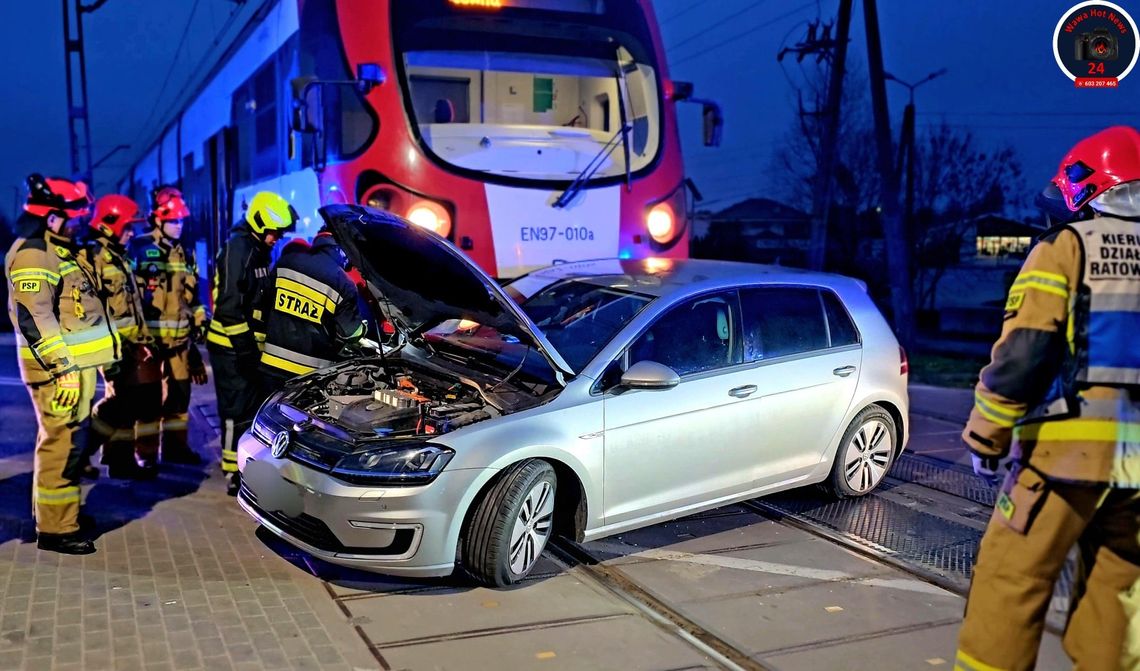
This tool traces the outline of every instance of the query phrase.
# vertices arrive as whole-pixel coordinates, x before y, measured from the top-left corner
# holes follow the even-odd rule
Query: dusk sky
[[[1074,0],[952,1],[879,0],[886,70],[913,82],[942,67],[949,73],[918,90],[919,125],[944,121],[971,129],[984,143],[1010,142],[1018,152],[1030,185],[1045,184],[1065,150],[1081,137],[1114,122],[1140,125],[1140,73],[1134,72],[1115,90],[1076,90],[1054,62],[1051,44],[1054,27]],[[779,48],[800,40],[810,19],[833,20],[838,1],[762,0],[654,0],[674,79],[694,81],[698,95],[721,101],[727,119],[723,145],[717,149],[701,148],[699,108],[682,106],[682,130],[687,170],[707,197],[705,205],[715,210],[752,195],[770,195],[770,153],[794,119],[793,84],[803,79],[794,59],[783,70],[774,58]],[[108,160],[96,176],[98,192],[105,192],[152,139],[172,111],[177,95],[185,92],[239,30],[258,2],[238,6],[231,0],[112,0],[86,19],[88,72],[95,161],[120,143],[133,146]],[[6,152],[0,171],[0,212],[10,215],[24,176],[32,170],[65,175],[69,169],[60,2],[53,0],[5,4],[0,10],[0,59],[8,65],[7,93],[0,117]],[[865,56],[861,2],[855,2],[851,58],[862,69]],[[896,137],[906,91],[890,83],[892,130]],[[1140,18],[1140,1],[1122,0],[1119,4]]]

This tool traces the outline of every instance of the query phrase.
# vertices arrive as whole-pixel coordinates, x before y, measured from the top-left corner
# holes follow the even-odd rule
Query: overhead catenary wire
[[[671,66],[675,67],[695,59],[705,56],[754,33],[761,28],[769,26],[815,5],[815,0],[811,1],[777,16],[766,22],[753,26],[742,32],[732,36],[706,48],[672,62]]]
[[[179,62],[179,57],[184,47],[199,6],[201,0],[195,0],[192,6],[185,25],[165,75],[162,80],[162,84],[151,105],[150,113],[144,122],[140,125],[140,129],[148,129],[159,108],[159,104],[168,87],[175,68]]]
[[[190,68],[184,81],[191,78],[200,72],[209,57],[216,55],[214,50],[222,41],[236,20],[242,7],[246,4],[245,0],[240,0],[230,11],[220,30],[216,31],[215,38],[207,48],[203,50],[201,58]],[[153,143],[142,143],[156,132],[144,124],[141,125],[133,146],[140,148],[144,152],[142,156],[151,149]],[[184,85],[180,87],[183,91],[182,95],[177,95],[158,118],[161,124],[170,117],[172,111],[182,104],[185,95],[188,87]],[[152,110],[151,118],[157,109],[157,104]],[[157,131],[161,134],[162,128]]]
[[[677,49],[710,32],[714,29],[726,24],[743,15],[753,11],[761,7],[768,0],[757,0],[753,4],[722,19],[689,36],[677,43],[672,45],[668,45],[668,49],[672,50]]]
[[[671,22],[707,4],[711,0],[696,0],[680,11],[659,20],[659,25],[663,25]]]

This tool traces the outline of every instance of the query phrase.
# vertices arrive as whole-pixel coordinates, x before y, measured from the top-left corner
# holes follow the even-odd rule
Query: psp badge
[[[1073,6],[1058,22],[1053,38],[1053,50],[1057,64],[1077,88],[1116,88],[1135,66],[1138,54],[1137,25],[1129,13],[1115,3],[1092,0]]]

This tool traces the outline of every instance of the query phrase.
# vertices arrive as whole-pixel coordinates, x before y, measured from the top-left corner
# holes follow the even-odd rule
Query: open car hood
[[[387,317],[406,339],[413,340],[424,331],[450,319],[463,319],[494,328],[501,334],[510,335],[541,352],[561,379],[576,373],[514,300],[509,297],[498,284],[446,239],[388,212],[360,206],[335,204],[323,207],[318,210],[352,264],[359,270]]]

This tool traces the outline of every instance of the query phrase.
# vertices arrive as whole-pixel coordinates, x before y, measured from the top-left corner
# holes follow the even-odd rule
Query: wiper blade
[[[606,159],[617,148],[619,140],[628,148],[628,144],[625,139],[632,126],[624,124],[591,160],[560,196],[552,203],[552,207],[559,208],[564,208],[573,200],[586,184],[601,167]]]

